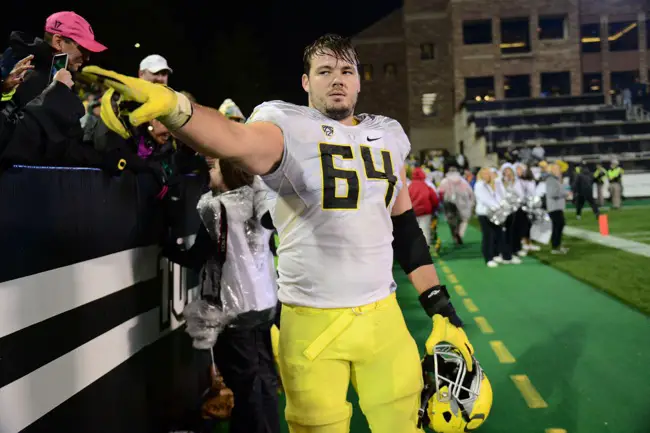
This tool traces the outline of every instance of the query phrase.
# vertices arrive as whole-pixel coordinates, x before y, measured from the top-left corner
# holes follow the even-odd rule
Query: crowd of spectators
[[[2,100],[0,104],[0,176],[15,166],[86,167],[101,169],[109,176],[122,176],[127,172],[153,177],[159,184],[154,197],[162,202],[166,228],[173,226],[174,209],[187,209],[179,205],[184,181],[189,174],[200,177],[206,191],[198,206],[202,224],[193,247],[187,251],[179,246],[172,230],[161,241],[164,257],[198,271],[200,283],[227,297],[237,281],[229,280],[231,274],[243,281],[255,281],[255,301],[264,298],[257,292],[266,289],[262,312],[252,311],[261,305],[250,302],[246,294],[254,292],[250,286],[233,294],[239,314],[219,340],[219,346],[210,364],[210,392],[201,395],[200,408],[194,406],[197,395],[186,399],[192,403],[186,419],[179,420],[183,428],[192,425],[198,431],[209,430],[211,421],[231,417],[231,432],[279,431],[279,414],[277,410],[277,380],[270,342],[270,330],[277,300],[274,272],[262,272],[265,284],[263,288],[256,268],[248,274],[242,270],[247,262],[255,260],[243,255],[249,248],[270,258],[275,245],[270,227],[252,227],[249,207],[253,177],[228,162],[205,158],[175,138],[163,124],[155,120],[134,128],[128,120],[128,113],[138,107],[109,88],[82,79],[81,68],[90,62],[92,54],[109,49],[96,41],[90,24],[76,13],[67,11],[53,14],[46,19],[43,34],[35,37],[17,31],[12,33],[0,60]],[[150,54],[134,67],[140,78],[150,82],[168,85],[174,71],[162,55]],[[219,111],[226,117],[238,123],[247,119],[234,102],[226,98]],[[258,233],[263,245],[248,245],[253,232]],[[235,263],[236,273],[225,271],[220,279],[221,268],[230,269],[227,263]],[[207,380],[202,373],[209,370],[202,365],[197,371],[202,383]],[[66,58],[66,67],[59,68],[56,59]],[[261,355],[267,356],[266,370],[262,371]],[[264,379],[268,389],[258,387],[258,378]],[[263,334],[270,344],[260,349]],[[220,203],[218,218],[210,213]],[[261,406],[267,408],[265,417],[258,414]],[[273,431],[263,426],[264,422],[274,425]],[[239,402],[234,410],[232,403],[233,395]],[[195,101],[193,95],[183,92],[190,100]],[[254,214],[265,215],[257,207]]]
[[[90,61],[92,54],[109,49],[96,40],[90,24],[76,13],[66,11],[53,14],[46,19],[43,35],[31,36],[19,31],[13,31],[0,60],[2,99],[0,103],[0,173],[16,165],[94,167],[104,170],[111,175],[118,175],[125,171],[154,175],[160,186],[158,196],[162,199],[172,192],[183,174],[198,173],[207,176],[207,166],[205,160],[188,147],[177,141],[161,123],[154,121],[134,129],[120,117],[120,111],[130,108],[118,96],[96,84],[84,82],[78,71]],[[143,59],[137,70],[139,77],[149,81],[166,84],[173,72],[164,57],[154,54]],[[52,61],[57,54],[67,55],[67,68],[57,69]]]

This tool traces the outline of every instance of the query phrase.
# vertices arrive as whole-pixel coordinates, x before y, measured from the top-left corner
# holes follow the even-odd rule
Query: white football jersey
[[[364,305],[387,297],[396,287],[392,273],[393,259],[391,210],[397,195],[403,186],[399,174],[410,151],[410,142],[398,121],[381,116],[359,114],[357,126],[347,126],[325,116],[315,109],[274,100],[257,106],[248,122],[269,122],[278,126],[284,134],[284,153],[279,167],[272,173],[261,178],[271,191],[268,196],[273,221],[281,240],[278,250],[279,298],[282,303],[321,308],[340,308]]]

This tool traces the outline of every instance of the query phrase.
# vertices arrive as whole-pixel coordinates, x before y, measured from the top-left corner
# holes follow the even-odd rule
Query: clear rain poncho
[[[211,238],[217,242],[220,250],[225,249],[225,261],[221,262],[219,253],[207,260],[201,271],[200,286],[203,299],[193,302],[186,307],[184,313],[188,325],[187,331],[193,339],[195,348],[209,348],[213,346],[220,332],[227,326],[246,313],[272,310],[277,302],[277,289],[272,257],[269,246],[269,240],[272,232],[262,226],[261,219],[267,209],[265,193],[257,179],[252,187],[247,186],[220,194],[209,192],[202,196],[197,205],[199,216]],[[224,221],[223,209],[226,216]]]

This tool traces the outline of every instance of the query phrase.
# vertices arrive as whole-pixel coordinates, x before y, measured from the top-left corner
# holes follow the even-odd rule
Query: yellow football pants
[[[415,342],[408,330],[394,294],[380,301],[352,309],[321,309],[283,305],[279,348],[280,370],[287,401],[285,416],[291,433],[349,433],[352,406],[346,399],[350,380],[357,391],[361,408],[373,433],[417,433],[417,415],[423,383],[419,353]]]

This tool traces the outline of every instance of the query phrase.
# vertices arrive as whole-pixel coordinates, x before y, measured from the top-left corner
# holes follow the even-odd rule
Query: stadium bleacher
[[[544,148],[546,156],[551,159],[560,158],[569,162],[585,161],[594,164],[618,159],[626,171],[650,171],[650,117],[641,106],[626,107],[607,104],[603,94],[592,95],[510,99],[495,101],[466,102],[456,117],[456,139],[464,141],[464,147],[476,156],[485,156],[486,160],[496,159],[496,155],[503,155],[508,148],[532,148],[539,145]]]

